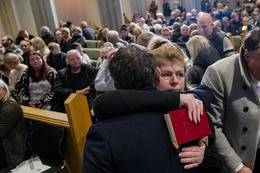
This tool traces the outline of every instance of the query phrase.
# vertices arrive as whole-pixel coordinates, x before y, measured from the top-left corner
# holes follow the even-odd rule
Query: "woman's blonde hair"
[[[150,45],[149,43],[148,48],[156,58],[157,62],[157,66],[161,67],[159,66],[166,65],[164,64],[169,62],[167,61],[173,62],[178,61],[183,63],[183,67],[184,67],[186,71],[185,54],[178,46],[179,45],[173,44],[169,41],[168,40],[161,37],[156,37],[150,41]]]
[[[46,47],[46,45],[44,41],[39,37],[35,36],[37,37],[34,37],[31,41],[33,49],[31,50],[36,50],[34,51],[40,50]]]
[[[0,88],[2,88],[6,91],[3,97],[1,98],[0,102],[3,102],[7,101],[10,95],[10,93],[7,85],[4,81],[0,79]]]
[[[187,57],[183,50],[176,44],[173,44],[168,40],[161,37],[157,37],[153,39],[152,39],[149,45],[148,44],[148,48],[156,58],[158,68],[169,63],[170,62],[178,62],[182,63],[184,70],[185,74],[186,72],[186,68],[187,70],[185,58]],[[185,86],[184,90],[186,91],[190,90],[190,88],[187,84],[185,78]]]
[[[200,52],[204,49],[210,47],[210,43],[209,43],[208,39],[202,36],[196,35],[189,39],[189,40],[186,44],[188,49],[191,56],[192,61],[193,61],[194,63],[195,59],[199,53]]]
[[[20,63],[24,60],[23,59],[21,55],[12,53],[7,53],[9,54],[4,55],[3,59],[3,63],[14,64],[18,65]]]

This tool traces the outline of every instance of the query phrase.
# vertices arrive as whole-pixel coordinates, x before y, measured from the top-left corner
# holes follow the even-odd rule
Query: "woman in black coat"
[[[22,160],[23,162],[26,147],[25,132],[25,128],[22,109],[21,109],[20,105],[16,103],[14,99],[11,98],[9,93],[8,86],[0,79],[0,172],[9,172],[13,168],[17,166]]]
[[[214,63],[220,59],[220,58],[217,51],[214,47],[210,46],[209,42],[205,37],[201,36],[193,36],[187,43],[187,47],[191,56],[192,62],[193,62],[193,66],[189,69],[186,75],[186,79],[187,83],[194,86],[195,85],[199,85],[201,82],[203,76],[208,66]]]

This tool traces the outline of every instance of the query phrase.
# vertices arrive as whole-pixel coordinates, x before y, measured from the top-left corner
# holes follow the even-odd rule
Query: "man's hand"
[[[252,170],[246,166],[245,165],[237,172],[240,173],[252,173]]]
[[[180,103],[179,107],[181,108],[186,107],[188,111],[188,114],[190,121],[194,121],[197,125],[198,122],[200,122],[200,117],[203,113],[203,102],[195,98],[194,97],[193,95],[189,94],[180,94]]]
[[[114,55],[118,50],[119,49],[116,49],[109,51],[107,58],[108,61],[110,61]]]
[[[179,152],[179,156],[181,159],[181,163],[188,164],[184,166],[184,169],[189,169],[197,167],[201,164],[204,158],[205,148],[206,150],[206,144],[205,144],[208,139],[208,137],[203,137],[205,138],[201,138],[198,142],[198,145],[196,146],[184,147],[180,153]]]
[[[80,90],[77,90],[76,93],[81,95],[85,95],[89,93],[90,87],[89,86]]]

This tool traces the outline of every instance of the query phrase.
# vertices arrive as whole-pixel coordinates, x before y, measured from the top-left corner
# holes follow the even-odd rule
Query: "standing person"
[[[17,82],[15,86],[15,90],[12,93],[12,94],[19,104],[37,108],[40,108],[49,110],[50,108],[50,103],[52,100],[54,93],[54,83],[56,79],[56,70],[52,68],[50,68],[43,58],[42,55],[36,52],[34,52],[30,55],[29,60],[29,62],[27,70],[25,70],[20,78]]]
[[[229,38],[222,33],[217,32],[214,28],[212,16],[208,13],[200,13],[198,17],[198,26],[200,34],[210,40],[212,46],[216,48],[219,54],[220,58],[224,58],[234,54],[234,50]]]
[[[170,16],[171,12],[170,3],[166,0],[164,0],[163,7],[163,12],[164,16]]]
[[[180,162],[177,150],[172,146],[166,125],[163,119],[162,114],[149,112],[150,113],[139,112],[128,107],[127,103],[131,102],[131,97],[125,97],[119,93],[118,97],[111,98],[110,105],[103,105],[103,108],[114,107],[113,102],[124,98],[120,105],[116,105],[119,109],[113,109],[118,116],[97,123],[92,126],[88,132],[87,137],[84,154],[83,169],[83,173],[90,172],[109,172],[114,173],[118,172],[122,173],[143,172],[155,173],[174,172],[178,173],[185,172],[198,172],[197,169],[184,170],[184,166]],[[109,66],[109,70],[117,88],[123,90],[128,89],[130,93],[133,90],[140,90],[140,92],[150,91],[154,94],[159,93],[155,89],[159,81],[159,78],[156,69],[156,62],[154,56],[143,47],[133,44],[131,44],[118,50],[111,60]],[[194,107],[194,113],[200,117],[202,103],[192,97],[184,95],[189,101]],[[184,103],[180,98],[178,93],[172,93],[172,105],[175,109]],[[104,116],[111,114],[111,112],[106,112]],[[139,105],[133,105],[134,108]],[[133,113],[128,113],[128,111]]]
[[[187,78],[187,82],[191,85],[199,85],[201,82],[203,76],[208,66],[214,63],[220,59],[218,53],[216,49],[210,45],[209,40],[202,36],[198,36],[191,37],[187,43],[187,48],[190,54],[193,64],[189,69],[186,76]]]
[[[152,18],[157,19],[157,18],[156,14],[158,9],[158,5],[156,4],[155,0],[153,0],[150,5],[149,11],[152,17]]]
[[[260,103],[260,73],[259,69],[260,65],[260,32],[259,28],[257,28],[248,33],[243,46],[241,49],[240,54],[234,55],[219,61],[208,68],[203,77],[202,83],[212,89],[215,98],[211,104],[211,109],[208,110],[208,113],[214,123],[216,131],[216,140],[215,144],[218,152],[225,164],[225,168],[227,172],[250,173],[259,173],[260,169],[259,165],[260,161],[260,111],[259,107]]]
[[[6,173],[17,166],[21,162],[23,161],[25,153],[26,148],[26,144],[25,127],[22,109],[10,96],[9,90],[7,85],[1,80],[0,81],[0,136],[0,173]]]

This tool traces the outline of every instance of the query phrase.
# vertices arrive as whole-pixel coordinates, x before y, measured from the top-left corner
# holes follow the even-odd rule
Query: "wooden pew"
[[[83,153],[86,135],[92,123],[89,111],[87,100],[85,96],[79,95],[73,93],[68,97],[64,103],[66,111],[66,114],[57,112],[44,110],[25,106],[22,107],[24,113],[24,117],[30,119],[43,122],[49,124],[57,126],[61,126],[66,128],[65,144],[64,149],[64,158],[66,162],[68,170],[64,169],[63,172],[80,173],[82,165],[83,157]]]

